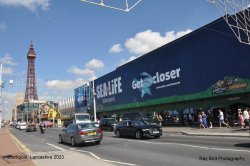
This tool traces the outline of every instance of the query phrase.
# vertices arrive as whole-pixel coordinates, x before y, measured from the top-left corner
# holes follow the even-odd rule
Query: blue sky
[[[81,84],[85,83],[91,79],[91,71],[87,68],[93,68],[95,79],[113,70],[121,64],[140,56],[180,36],[190,32],[215,20],[221,17],[219,13],[214,6],[205,0],[144,0],[129,12],[124,12],[90,4],[76,0],[0,0],[0,57],[4,67],[3,74],[3,80],[7,81],[13,78],[14,82],[14,86],[6,85],[4,89],[4,95],[8,97],[15,92],[19,91],[24,92],[27,69],[27,54],[30,42],[32,39],[36,53],[36,73],[39,99],[54,96],[54,98],[65,98],[73,95],[73,89]],[[126,0],[105,0],[108,1],[113,1],[118,5]],[[129,0],[131,4],[137,0]]]

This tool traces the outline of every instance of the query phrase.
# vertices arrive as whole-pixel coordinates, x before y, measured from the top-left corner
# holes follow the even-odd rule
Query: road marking
[[[88,151],[78,150],[73,150],[79,152],[88,153],[95,158],[99,160],[102,159],[93,153]]]
[[[219,148],[207,147],[192,145],[187,144],[171,143],[167,143],[153,142],[141,141],[137,141],[139,142],[148,144],[152,144],[167,145],[174,145],[185,146],[190,147],[203,149],[210,150],[224,151],[228,151],[241,152],[246,152],[250,153],[250,151],[246,150],[242,150],[230,149],[223,149]],[[131,141],[133,140],[128,140]]]
[[[87,153],[94,157],[95,158],[102,161],[113,163],[124,165],[132,166],[136,166],[136,164],[127,163],[123,162],[115,161],[103,159],[99,157],[93,153],[89,151],[77,150],[76,150],[72,148],[71,148],[68,150],[79,152]],[[48,143],[46,143],[46,144],[62,151],[66,151],[66,149],[64,149],[55,145]]]
[[[135,166],[137,165],[135,164],[128,163],[116,161],[103,159],[99,157],[93,153],[89,151],[78,150],[74,150],[74,151],[79,152],[88,153],[89,154],[95,158],[102,161],[113,163],[124,165]]]
[[[53,147],[62,151],[66,151],[67,150],[62,148],[49,143],[45,143],[48,145]]]
[[[25,153],[27,153],[31,152],[31,151],[28,147],[23,144],[11,133],[10,133],[12,137],[16,142],[22,149]]]

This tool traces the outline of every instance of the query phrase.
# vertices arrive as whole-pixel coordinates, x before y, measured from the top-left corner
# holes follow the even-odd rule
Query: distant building
[[[18,112],[18,110],[16,106],[22,104],[24,99],[24,97],[23,93],[19,92],[17,92],[16,95],[16,99],[15,106],[12,110],[12,121],[17,121],[15,120],[22,118],[20,116],[20,112]]]
[[[61,114],[61,119],[64,120],[69,120],[75,112],[75,106],[74,97],[70,97],[59,101],[58,109]]]

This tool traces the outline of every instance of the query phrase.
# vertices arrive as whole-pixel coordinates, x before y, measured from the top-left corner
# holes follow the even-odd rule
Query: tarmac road
[[[106,160],[111,164],[120,165],[133,165],[150,166],[154,165],[159,166],[164,166],[168,165],[172,166],[183,165],[187,166],[200,165],[216,165],[220,166],[241,165],[249,165],[250,161],[250,138],[213,137],[199,136],[189,136],[178,134],[164,134],[160,139],[147,139],[139,140],[127,138],[116,138],[112,132],[104,132],[104,138],[101,144],[96,146],[92,144],[83,145],[73,148],[67,144],[58,144],[58,137],[59,129],[47,129],[44,135],[37,132],[31,132],[29,133],[11,128],[11,132],[24,144],[34,153],[37,152],[45,152],[43,153],[54,151],[59,154],[63,151],[64,152],[76,151],[81,153],[85,153]]]

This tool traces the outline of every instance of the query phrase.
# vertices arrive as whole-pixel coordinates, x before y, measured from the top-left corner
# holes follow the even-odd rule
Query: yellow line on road
[[[23,144],[11,133],[10,133],[12,137],[21,148],[25,153],[28,153],[32,151],[28,148],[28,147]]]

